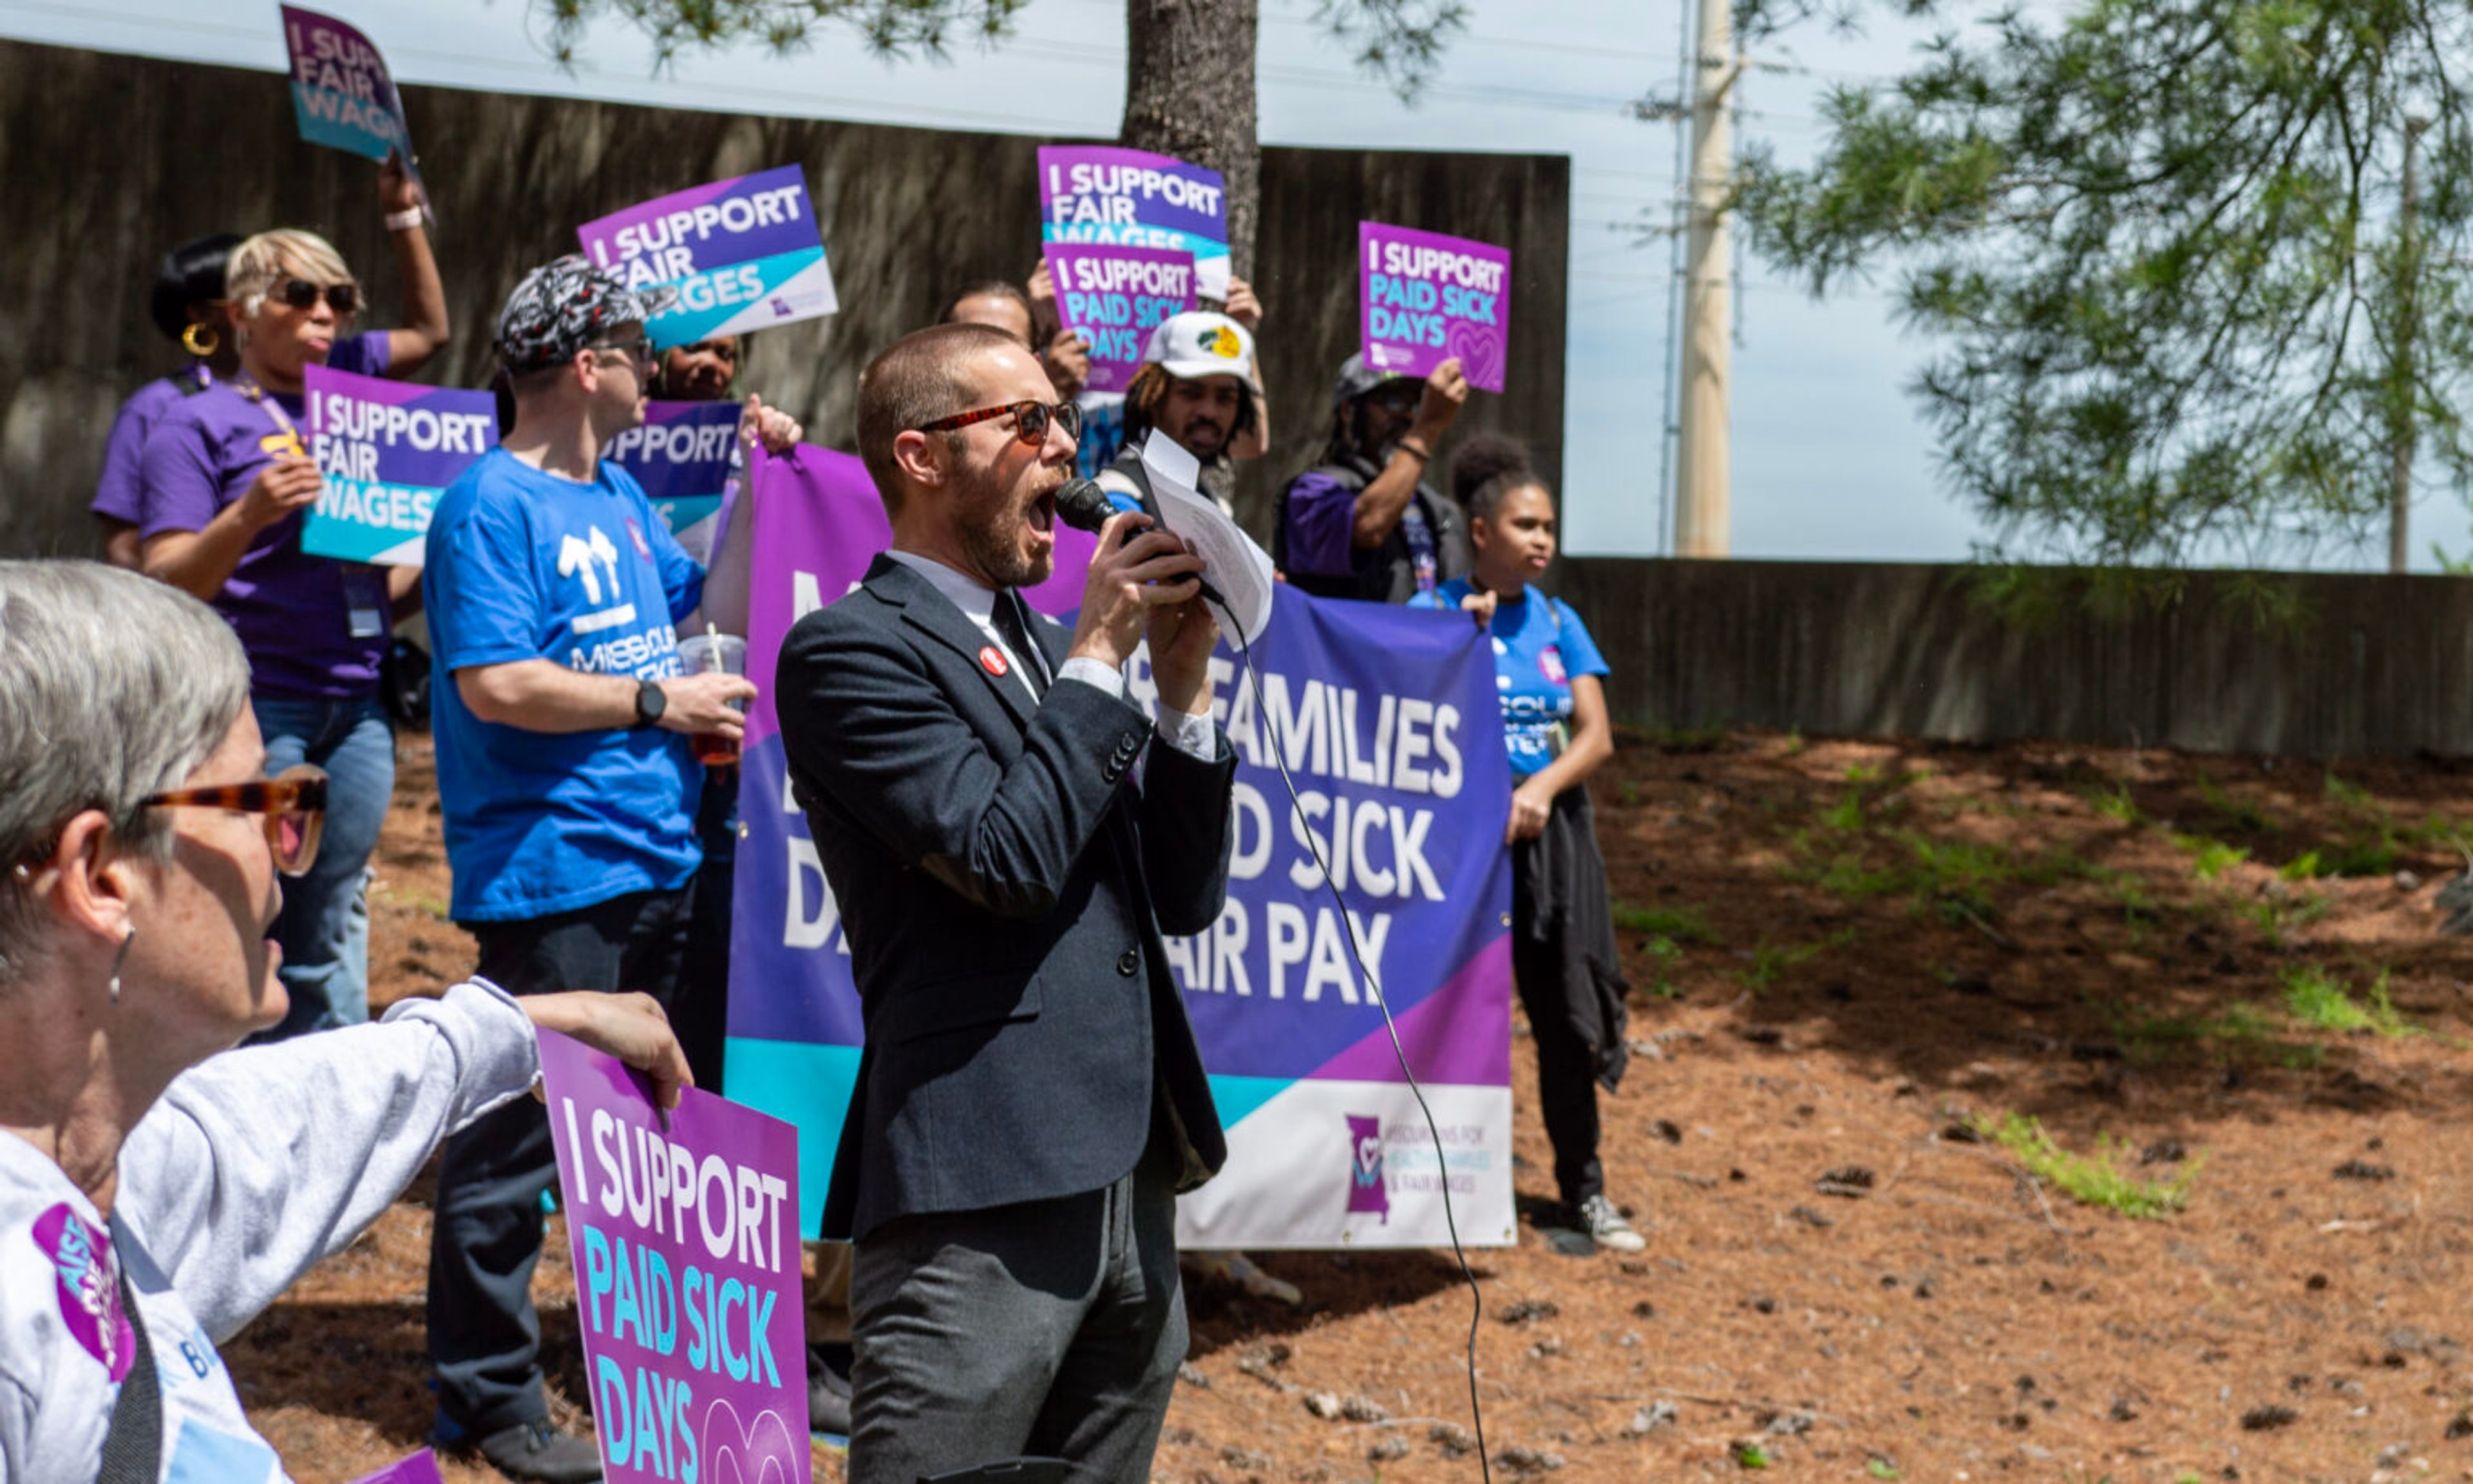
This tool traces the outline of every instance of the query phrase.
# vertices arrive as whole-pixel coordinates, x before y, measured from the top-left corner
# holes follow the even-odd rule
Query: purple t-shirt
[[[393,622],[383,568],[310,556],[299,548],[306,513],[298,513],[259,532],[212,603],[237,633],[251,660],[252,694],[278,699],[350,699],[373,694]],[[306,421],[303,398],[271,394],[254,401],[220,381],[196,395],[179,397],[156,420],[141,454],[140,537],[202,530],[225,508],[240,498],[276,452],[300,446],[267,403],[278,404],[297,430]],[[375,331],[336,341],[326,365],[361,374],[383,374],[389,361],[386,331]]]
[[[142,517],[140,462],[146,440],[160,417],[186,395],[181,384],[169,376],[149,383],[126,400],[109,429],[98,489],[89,510],[99,517],[132,526],[140,523]],[[201,363],[194,363],[182,377],[208,375]]]

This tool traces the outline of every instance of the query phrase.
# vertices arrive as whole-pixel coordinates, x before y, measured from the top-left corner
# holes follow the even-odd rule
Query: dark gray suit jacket
[[[797,622],[780,650],[775,688],[791,781],[839,906],[862,1005],[866,1042],[823,1214],[823,1235],[857,1238],[900,1215],[973,1209],[1100,1189],[1135,1168],[1156,1127],[1178,1142],[1185,1188],[1201,1183],[1225,1161],[1225,1138],[1160,935],[1198,932],[1217,919],[1227,884],[1234,754],[1221,734],[1212,763],[1152,746],[1139,784],[1131,775],[1153,727],[1138,706],[1078,682],[1056,682],[1036,706],[1017,677],[988,673],[983,634],[914,570],[880,555],[858,590]],[[1051,675],[1065,659],[1066,632],[1033,614]]]

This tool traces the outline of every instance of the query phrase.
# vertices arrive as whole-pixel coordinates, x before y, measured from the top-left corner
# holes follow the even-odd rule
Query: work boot
[[[604,1477],[597,1445],[591,1439],[565,1432],[545,1419],[516,1424],[479,1439],[476,1449],[487,1462],[510,1478],[537,1481],[540,1484],[595,1484]]]

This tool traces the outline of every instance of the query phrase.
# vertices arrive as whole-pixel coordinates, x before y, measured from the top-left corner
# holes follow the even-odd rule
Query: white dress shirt
[[[897,549],[886,554],[917,572],[966,617],[1020,672],[1036,663],[1046,674],[1044,655],[1017,655],[993,621],[994,590],[932,558]],[[1217,755],[1214,730],[1210,713],[1195,714],[1156,706],[1155,729],[1161,739],[1188,756],[1207,761]],[[1122,673],[1090,658],[1068,658],[1055,673],[1054,682],[1089,684],[1116,698],[1123,697],[1126,682]],[[1018,681],[1035,704],[1039,694],[1026,673],[1021,673]]]

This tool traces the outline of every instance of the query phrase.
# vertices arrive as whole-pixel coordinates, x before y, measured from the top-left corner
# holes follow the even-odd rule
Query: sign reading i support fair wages
[[[1476,241],[1369,222],[1360,222],[1361,347],[1368,367],[1412,376],[1427,376],[1445,360],[1456,357],[1472,387],[1501,393],[1508,347],[1509,251]]]
[[[1283,586],[1274,622],[1254,648],[1264,702],[1259,708],[1225,649],[1213,661],[1217,711],[1238,757],[1230,905],[1211,931],[1168,945],[1232,1144],[1228,1169],[1181,1204],[1180,1238],[1212,1246],[1431,1246],[1448,1240],[1440,1197],[1447,1181],[1463,1239],[1500,1245],[1514,1239],[1510,1163],[1508,858],[1500,842],[1510,790],[1488,651],[1463,616],[1315,600]],[[749,673],[760,689],[747,721],[733,927],[728,1056],[732,1095],[800,1126],[804,1233],[815,1230],[860,1054],[863,1023],[835,902],[788,784],[779,723],[770,700],[779,645],[797,617],[846,595],[891,536],[880,503],[855,459],[804,446],[783,461],[755,456],[748,475],[754,520]],[[1443,1131],[1446,1157],[1439,1162],[1346,945],[1354,925]],[[1052,614],[1077,604],[1093,539],[1060,527],[1056,573],[1029,600]],[[1304,799],[1302,818],[1291,812],[1268,748],[1277,734]],[[1349,906],[1344,922],[1310,858],[1307,838],[1319,844]]]
[[[670,287],[676,298],[646,326],[657,347],[666,348],[721,334],[738,334],[834,313],[837,299],[803,170],[795,164],[674,193],[588,223],[577,229],[584,251],[596,264],[619,275],[630,288]]]
[[[1194,258],[1200,294],[1225,299],[1230,276],[1225,184],[1220,173],[1163,156],[1110,146],[1042,147],[1038,152],[1043,242],[1150,248],[1185,251]]]
[[[540,1059],[568,1231],[592,1407],[607,1477],[613,1484],[795,1480],[808,1477],[804,1316],[801,1304],[796,1131],[780,1121],[689,1088],[665,1121],[624,1065],[555,1032],[541,1031]]]
[[[380,161],[398,152],[407,163],[413,158],[404,107],[375,44],[357,29],[334,17],[286,5],[280,11],[291,67],[291,86],[300,132],[303,140]]]
[[[308,554],[364,562],[420,566],[433,506],[440,492],[498,440],[492,394],[435,388],[339,371],[312,364],[304,370],[310,450],[324,476],[324,488],[303,528],[300,546]]]
[[[1059,315],[1064,325],[1081,332],[1090,348],[1090,373],[1084,390],[1098,393],[1122,393],[1140,368],[1153,327],[1165,318],[1195,308],[1196,265],[1191,254],[1182,251],[1048,243],[1044,249],[1054,285]]]
[[[613,436],[601,458],[628,471],[639,482],[666,526],[694,551],[698,546],[684,535],[716,513],[732,470],[734,440],[743,406],[735,401],[682,402],[656,400],[647,402],[643,423]],[[709,551],[712,533],[700,545]]]

